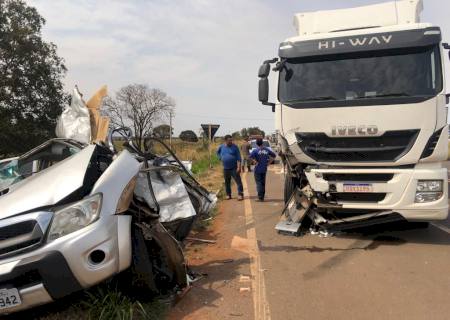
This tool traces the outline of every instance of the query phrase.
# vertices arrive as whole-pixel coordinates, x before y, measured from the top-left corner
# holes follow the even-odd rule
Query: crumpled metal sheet
[[[67,106],[57,121],[57,124],[55,132],[57,137],[62,138],[72,139],[84,143],[90,143],[91,137],[91,129],[89,111],[80,94],[76,88],[75,88],[72,95],[71,104]]]
[[[169,170],[161,170],[159,171],[151,171],[150,173],[152,185],[156,200],[157,200],[160,207],[160,222],[169,222],[190,217],[195,216],[196,212],[193,206],[185,186],[179,174],[176,172]],[[137,179],[137,184],[135,190],[135,195],[144,200],[151,208],[155,209],[156,206],[152,198],[147,179],[146,173],[140,172]]]
[[[201,205],[199,212],[200,213],[205,215],[210,213],[212,210],[216,205],[218,200],[216,194],[212,193],[209,193],[208,196],[209,201],[204,197],[200,197],[200,201]]]

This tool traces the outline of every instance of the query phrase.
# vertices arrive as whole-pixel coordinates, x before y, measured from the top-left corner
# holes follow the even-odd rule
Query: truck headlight
[[[52,241],[66,235],[81,229],[87,226],[97,220],[100,213],[102,201],[102,194],[98,193],[65,207],[59,209],[54,212],[54,216],[48,236],[48,241]]]
[[[423,203],[428,202],[435,201],[441,198],[443,194],[443,180],[418,180],[416,189],[415,202],[418,203]]]

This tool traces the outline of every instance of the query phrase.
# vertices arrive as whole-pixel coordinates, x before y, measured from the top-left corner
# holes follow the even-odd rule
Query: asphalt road
[[[250,197],[249,208],[239,207],[251,211],[252,220],[248,227],[255,230],[257,247],[251,259],[255,264],[256,280],[254,298],[262,312],[256,313],[260,319],[445,319],[450,319],[450,221],[431,225],[426,229],[420,229],[413,225],[392,225],[381,228],[374,228],[363,233],[354,233],[325,238],[314,235],[298,237],[280,235],[275,232],[274,227],[279,219],[283,204],[283,174],[275,167],[268,172],[267,201],[263,203],[255,202],[255,185],[251,174],[245,175]]]

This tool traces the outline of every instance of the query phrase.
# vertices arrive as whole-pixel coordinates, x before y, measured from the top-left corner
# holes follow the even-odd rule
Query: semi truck
[[[277,226],[276,230],[297,233],[304,224],[326,229],[342,229],[400,220],[417,221],[426,225],[431,221],[447,219],[448,213],[448,185],[447,169],[443,164],[448,155],[447,104],[450,96],[445,92],[444,69],[444,55],[450,46],[443,42],[440,28],[429,23],[420,22],[420,14],[423,9],[422,0],[403,0],[345,9],[298,13],[293,17],[297,34],[280,43],[277,57],[264,61],[259,70],[259,101],[274,111],[280,152],[285,169],[284,197],[286,204],[283,218]],[[272,70],[277,78],[276,99],[269,101],[269,77]]]

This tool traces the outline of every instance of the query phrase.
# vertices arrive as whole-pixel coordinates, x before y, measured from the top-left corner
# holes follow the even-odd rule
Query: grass
[[[168,310],[168,305],[158,300],[149,300],[141,301],[135,297],[123,293],[114,281],[110,281],[99,285],[84,292],[77,293],[47,305],[41,307],[36,310],[32,309],[22,313],[14,314],[6,318],[13,320],[25,319],[46,320],[160,320],[165,318]]]
[[[203,173],[208,171],[210,169],[210,165],[209,156],[208,157],[202,158],[193,162],[192,171],[197,176]],[[211,166],[214,167],[219,165],[220,161],[216,154],[211,155]]]
[[[87,293],[87,300],[82,303],[82,308],[85,309],[89,319],[102,320],[110,320],[114,319],[119,320],[156,320],[163,319],[167,311],[167,307],[161,303],[155,300],[150,302],[141,302],[128,296],[123,294],[118,288],[104,288],[100,287],[96,289],[96,291]]]

